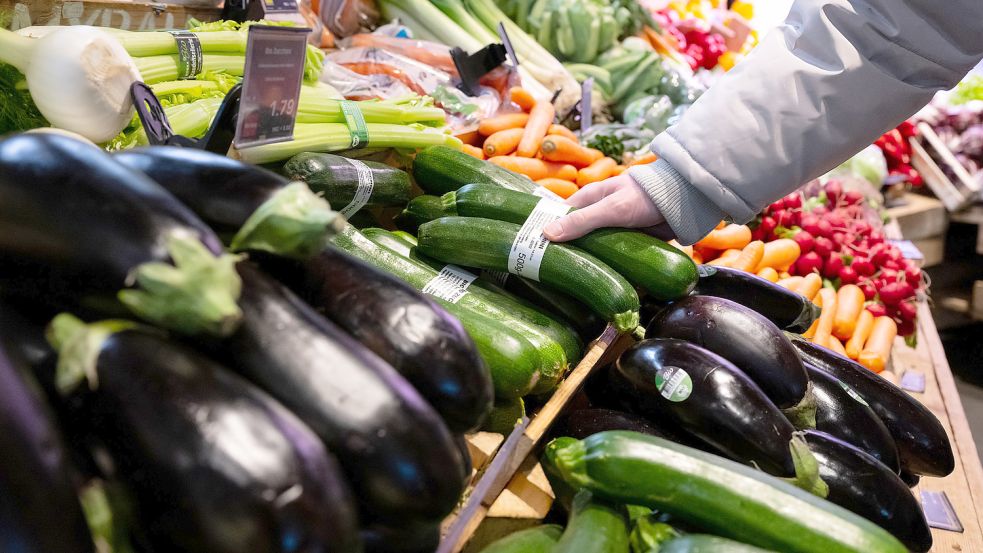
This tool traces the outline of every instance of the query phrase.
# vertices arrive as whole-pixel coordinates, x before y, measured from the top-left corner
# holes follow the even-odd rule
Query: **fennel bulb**
[[[101,143],[111,139],[127,126],[134,112],[129,92],[132,83],[141,80],[140,74],[131,58],[121,44],[108,33],[89,26],[73,26],[58,29],[38,39],[31,39],[0,28],[0,61],[11,64],[25,75],[31,96],[40,112],[53,126],[77,133],[94,142]]]

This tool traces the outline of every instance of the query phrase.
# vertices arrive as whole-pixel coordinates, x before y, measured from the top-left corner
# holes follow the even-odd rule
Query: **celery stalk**
[[[145,83],[152,84],[160,82],[177,80],[180,76],[179,71],[179,60],[177,55],[159,55],[161,56],[137,57],[134,61]],[[245,61],[244,55],[206,54],[203,58],[202,69],[206,72],[219,72],[237,76],[243,76]]]
[[[495,32],[491,31],[475,18],[464,6],[461,0],[431,0],[431,3],[434,5],[472,36],[483,43],[499,42],[499,38]]]
[[[177,44],[173,36],[165,32],[143,32],[119,31],[112,34],[119,41],[131,56],[140,57],[175,54],[177,53]],[[245,55],[247,34],[239,31],[217,31],[211,32],[196,33],[202,48],[202,52],[207,54],[223,53]]]
[[[445,44],[457,46],[471,53],[478,51],[486,44],[478,38],[473,36],[459,26],[439,9],[426,0],[380,0],[378,4],[384,17],[392,18],[401,13],[410,16],[417,27],[409,27],[415,31],[419,28]]]

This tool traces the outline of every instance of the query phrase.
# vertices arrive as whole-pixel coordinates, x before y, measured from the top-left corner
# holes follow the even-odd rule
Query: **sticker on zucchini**
[[[454,265],[446,265],[441,271],[426,284],[423,289],[423,293],[456,304],[466,294],[468,289],[471,284],[478,276]]]
[[[869,407],[869,405],[860,394],[856,392],[853,388],[842,382],[837,382],[849,396],[857,402]]]
[[[374,189],[374,177],[371,168],[367,166],[364,162],[354,159],[346,159],[355,168],[358,184],[352,200],[344,207],[339,210],[339,213],[343,215],[346,219],[350,218],[367,204],[371,196]]]
[[[691,395],[693,387],[692,379],[684,369],[673,366],[666,366],[658,370],[655,379],[655,384],[661,395],[668,400],[674,402],[681,402],[687,399]]]
[[[508,259],[508,272],[515,275],[539,281],[539,272],[542,259],[546,248],[551,242],[543,235],[543,229],[549,224],[567,214],[572,207],[548,198],[541,198],[519,230],[512,244]]]

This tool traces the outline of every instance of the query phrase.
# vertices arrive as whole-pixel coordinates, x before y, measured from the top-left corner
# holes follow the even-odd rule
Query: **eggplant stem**
[[[242,314],[237,303],[241,290],[241,282],[235,267],[241,256],[228,254],[214,256],[195,236],[182,232],[174,232],[167,238],[167,249],[174,264],[151,262],[136,267],[131,274],[131,281],[137,286],[117,292],[117,297],[125,306],[142,319],[165,328],[189,335],[206,334],[217,336],[228,336],[238,327]]]
[[[345,219],[332,210],[327,201],[313,192],[302,182],[295,182],[281,189],[265,202],[251,215],[233,238],[230,244],[232,251],[259,250],[287,257],[306,259],[320,252],[326,246],[328,238],[340,232]]]
[[[829,492],[829,487],[821,477],[819,473],[819,464],[814,455],[809,448],[801,433],[795,432],[789,444],[795,470],[795,477],[783,479],[802,489],[819,497],[826,498]]]
[[[97,369],[97,361],[104,341],[117,332],[137,327],[136,323],[123,320],[109,320],[91,324],[87,324],[71,314],[63,313],[56,316],[47,327],[46,336],[49,342],[58,353],[55,383],[59,392],[66,395],[75,390],[84,380],[92,390],[98,386]]]
[[[783,413],[797,430],[815,429],[816,425],[816,416],[817,406],[815,400],[812,383],[810,381],[807,385],[806,391],[799,403],[792,407],[782,410]]]

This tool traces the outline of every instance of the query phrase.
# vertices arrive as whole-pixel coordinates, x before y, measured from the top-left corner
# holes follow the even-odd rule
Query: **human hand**
[[[568,198],[566,203],[576,209],[567,215],[547,225],[543,232],[549,241],[562,242],[578,238],[595,229],[606,227],[642,228],[651,227],[664,222],[664,218],[651,199],[638,183],[626,172],[620,175],[586,186]]]

